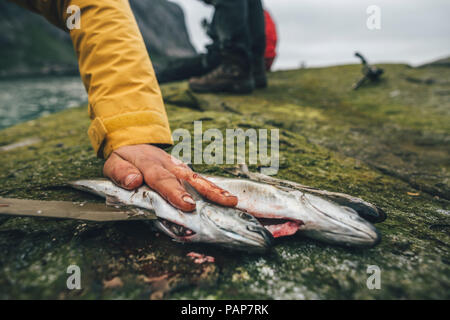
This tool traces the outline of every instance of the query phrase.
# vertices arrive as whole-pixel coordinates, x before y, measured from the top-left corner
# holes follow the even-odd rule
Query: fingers
[[[143,182],[143,178],[141,172],[134,165],[127,161],[121,158],[120,156],[113,152],[107,160],[104,165],[103,169],[103,173],[106,177],[110,178],[113,182],[125,189],[132,190],[137,188],[141,186]]]
[[[179,209],[185,211],[191,211],[195,210],[195,202],[189,194],[184,188],[175,176],[164,167],[163,163],[170,161],[169,156],[162,150],[156,147],[148,145],[137,145],[118,148],[115,152],[123,158],[127,160],[142,172],[146,184],[174,206]]]
[[[179,179],[185,180],[192,186],[202,195],[211,201],[227,207],[232,207],[236,206],[238,202],[238,198],[227,191],[217,186],[213,183],[200,176],[200,175],[194,172],[188,167],[179,166],[172,168],[173,174]]]
[[[195,210],[195,201],[187,191],[183,187],[177,177],[163,167],[154,165],[146,168],[144,172],[144,178],[147,185],[159,194],[175,207],[181,210],[189,212]]]
[[[209,200],[224,206],[236,206],[239,199],[192,171],[187,165],[158,148],[150,145],[135,145],[133,146],[126,146],[118,148],[113,154],[117,154],[114,157],[110,156],[111,161],[119,161],[117,158],[123,161],[127,160],[129,165],[133,166],[142,173],[145,183],[159,194],[174,206],[184,211],[193,211],[195,208],[195,202],[179,181],[185,180],[199,192],[203,196]],[[112,170],[105,165],[105,175],[112,178],[120,174],[114,174],[106,169]]]

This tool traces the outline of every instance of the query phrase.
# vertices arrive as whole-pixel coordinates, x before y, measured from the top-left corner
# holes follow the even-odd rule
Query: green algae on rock
[[[335,299],[450,298],[449,236],[450,216],[449,193],[450,69],[436,66],[415,69],[404,65],[381,65],[386,72],[380,84],[363,86],[355,93],[350,86],[360,75],[360,66],[353,65],[277,72],[269,75],[270,87],[248,96],[194,94],[188,90],[185,82],[165,85],[162,89],[168,100],[167,109],[172,129],[183,128],[193,132],[193,121],[202,120],[203,129],[216,128],[223,132],[228,128],[278,128],[280,132],[280,170],[277,177],[324,189],[352,194],[375,204],[388,213],[388,219],[377,226],[383,235],[382,244],[368,251],[329,246],[295,236],[278,240],[273,251],[264,256],[236,253],[204,246],[179,245],[153,231],[147,223],[134,221],[101,224],[43,219],[0,217],[0,298],[104,298],[216,298]],[[0,196],[38,199],[80,201],[103,201],[65,186],[68,180],[101,177],[102,161],[95,157],[86,134],[89,123],[86,107],[79,107],[12,127],[0,132],[0,147],[33,138],[36,143],[0,152],[2,159]],[[82,269],[82,290],[67,290],[67,266],[77,264]],[[366,285],[369,265],[377,265],[381,271],[381,290],[369,290]],[[192,165],[199,172],[224,176],[231,165]],[[191,250],[215,257],[215,263],[195,264],[187,255]],[[104,289],[103,282],[120,276],[124,286]],[[435,81],[409,81],[410,78]]]

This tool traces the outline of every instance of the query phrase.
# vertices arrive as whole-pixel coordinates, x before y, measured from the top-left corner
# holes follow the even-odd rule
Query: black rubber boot
[[[235,55],[228,55],[223,57],[222,62],[219,66],[207,74],[201,77],[191,78],[189,82],[189,86],[194,92],[203,93],[215,93],[224,92],[242,94],[247,94],[252,92],[254,88],[254,82],[250,67],[246,65],[245,60]]]

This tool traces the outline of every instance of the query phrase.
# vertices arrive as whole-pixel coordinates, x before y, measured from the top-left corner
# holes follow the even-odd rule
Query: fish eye
[[[239,214],[239,217],[244,220],[249,221],[254,221],[254,217],[251,215],[247,213],[241,211]]]

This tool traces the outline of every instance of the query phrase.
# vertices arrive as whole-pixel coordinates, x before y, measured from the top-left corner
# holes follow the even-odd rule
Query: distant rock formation
[[[68,34],[52,25],[42,17],[26,10],[10,2],[0,1],[0,8],[0,64],[0,76],[20,76],[50,74],[78,74],[76,57]],[[165,0],[129,0],[148,50],[155,65],[169,57],[181,57],[195,54],[195,50],[190,41],[185,22],[183,10],[176,4]]]
[[[195,54],[195,50],[190,41],[185,22],[184,13],[178,4],[165,0],[131,0],[130,4],[135,16],[146,45],[150,53],[153,60],[157,60],[160,56],[183,57]]]
[[[450,56],[447,56],[449,57],[439,59],[419,66],[420,67],[436,66],[439,67],[450,67]]]

